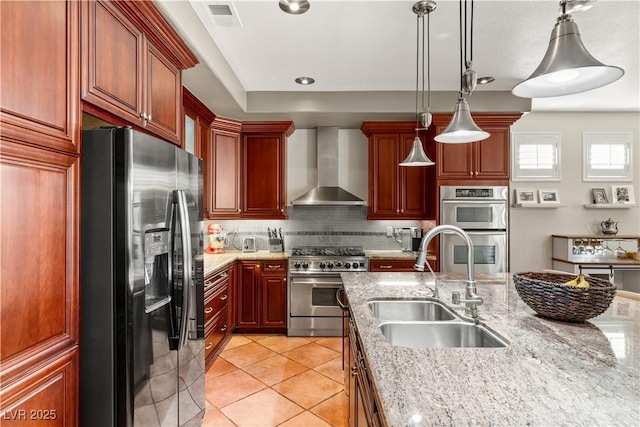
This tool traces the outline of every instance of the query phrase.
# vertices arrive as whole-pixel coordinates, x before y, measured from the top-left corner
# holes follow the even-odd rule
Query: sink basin
[[[448,321],[458,319],[454,312],[444,305],[434,300],[380,300],[368,302],[368,304],[374,316],[378,321],[378,325],[385,322],[402,321]]]
[[[506,347],[509,343],[497,334],[481,325],[459,322],[387,322],[379,325],[384,336],[392,345],[413,348],[433,348]]]

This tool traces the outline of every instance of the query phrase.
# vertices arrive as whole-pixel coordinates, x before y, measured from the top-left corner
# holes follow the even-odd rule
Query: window
[[[631,157],[632,133],[583,133],[583,181],[632,181],[632,166]]]
[[[560,181],[560,171],[559,159],[560,153],[560,133],[512,133],[512,181]]]

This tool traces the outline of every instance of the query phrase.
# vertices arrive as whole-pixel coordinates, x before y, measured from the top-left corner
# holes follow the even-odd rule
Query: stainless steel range
[[[361,247],[312,246],[294,247],[289,262],[288,280],[289,284],[289,307],[288,336],[342,336],[343,327],[342,320],[342,311],[337,301],[337,295],[343,288],[341,273],[369,271],[369,261]]]

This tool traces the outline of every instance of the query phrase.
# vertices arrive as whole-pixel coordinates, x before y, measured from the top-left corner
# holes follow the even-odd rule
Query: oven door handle
[[[507,201],[502,199],[482,200],[461,200],[446,199],[442,200],[442,204],[453,204],[457,205],[474,204],[481,204],[490,206],[495,205],[502,206],[506,205]]]
[[[342,282],[341,279],[336,279],[335,281],[327,280],[326,278],[322,279],[317,279],[303,278],[305,279],[297,278],[290,278],[290,282],[292,286],[299,285],[314,285],[314,287],[331,287],[342,286]]]
[[[344,294],[344,290],[342,289],[338,289],[336,292],[336,300],[338,305],[344,312],[348,312],[349,310],[349,306],[343,302],[341,298],[341,294]]]

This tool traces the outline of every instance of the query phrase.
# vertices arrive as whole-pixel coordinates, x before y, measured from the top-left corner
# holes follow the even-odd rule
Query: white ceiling
[[[197,1],[156,0],[157,4],[202,61],[198,66],[183,73],[184,84],[219,115],[241,119],[292,119],[298,128],[320,125],[351,126],[362,120],[391,119],[412,119],[415,111],[416,49],[416,16],[412,11],[413,1],[353,1],[309,0],[311,7],[304,15],[290,15],[280,11],[277,0]],[[636,0],[599,0],[591,9],[573,14],[585,45],[592,55],[603,63],[622,67],[626,73],[620,80],[608,86],[585,93],[562,97],[528,100],[510,95],[512,86],[530,75],[543,57],[558,13],[558,1],[536,0],[487,1],[475,0],[473,68],[482,76],[494,76],[495,82],[477,88],[468,101],[473,111],[640,111],[640,2]],[[458,0],[439,0],[437,8],[431,15],[431,83],[433,94],[432,111],[452,111],[459,84]],[[216,23],[208,8],[209,4],[229,4],[240,26],[226,27]],[[300,86],[293,81],[298,76],[311,76],[317,81],[313,86]]]

